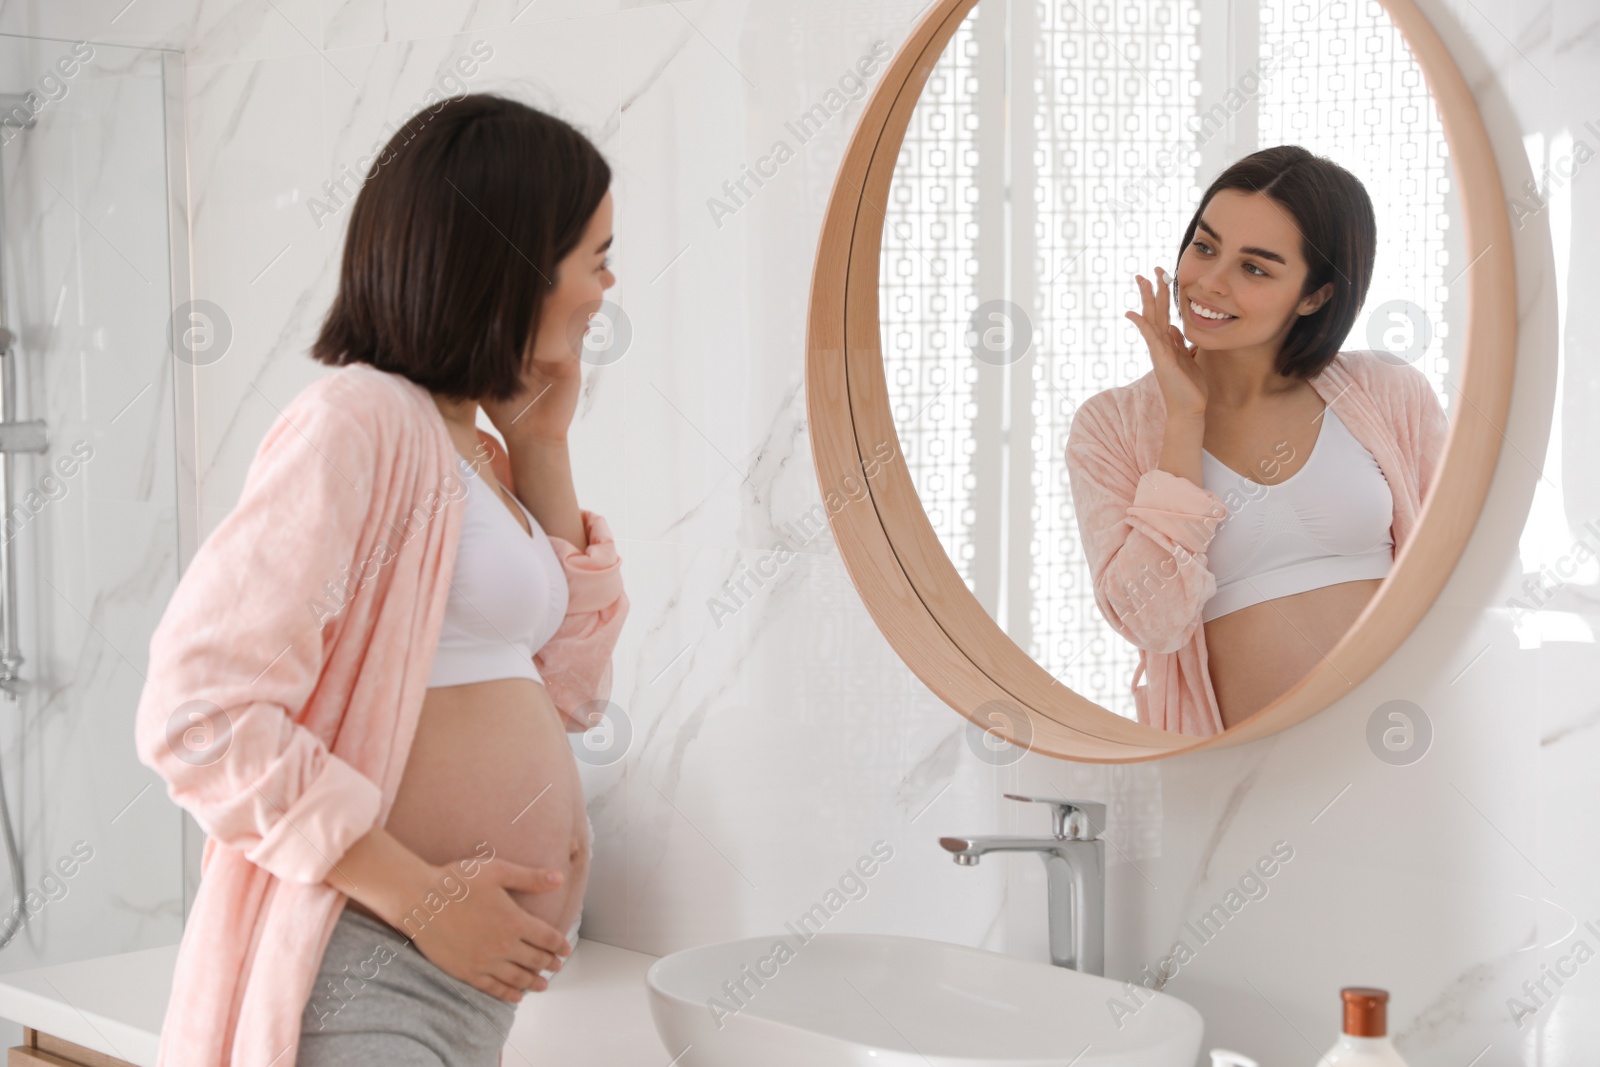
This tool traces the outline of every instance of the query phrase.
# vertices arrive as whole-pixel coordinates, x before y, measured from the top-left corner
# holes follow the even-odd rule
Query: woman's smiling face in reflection
[[[1188,246],[1181,253],[1175,280],[1183,330],[1189,342],[1206,351],[1258,349],[1265,355],[1275,356],[1298,316],[1316,311],[1334,291],[1331,281],[1309,296],[1300,297],[1309,268],[1300,251],[1302,239],[1296,223],[1283,206],[1265,194],[1223,188],[1207,204]],[[1205,318],[1190,303],[1233,317],[1223,320]]]

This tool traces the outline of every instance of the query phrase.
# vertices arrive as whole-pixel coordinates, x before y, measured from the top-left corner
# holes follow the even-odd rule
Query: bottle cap
[[[1343,1005],[1343,1030],[1346,1035],[1361,1037],[1386,1037],[1386,1005],[1390,995],[1386,990],[1368,987],[1346,987],[1341,990]]]

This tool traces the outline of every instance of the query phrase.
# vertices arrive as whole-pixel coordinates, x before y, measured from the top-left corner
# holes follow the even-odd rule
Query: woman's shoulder
[[[1341,389],[1351,384],[1370,394],[1381,397],[1410,395],[1421,388],[1431,389],[1431,384],[1421,370],[1411,363],[1387,351],[1355,349],[1340,351],[1318,377],[1324,377]]]
[[[284,410],[284,416],[292,421],[294,415],[311,416],[322,413],[359,427],[376,438],[385,428],[405,419],[417,410],[419,400],[426,398],[426,390],[400,375],[385,371],[363,362],[353,362],[321,375],[304,387]]]
[[[430,408],[437,415],[427,390],[403,377],[363,363],[351,363],[322,374],[304,386],[280,411],[257,446],[255,463],[325,462],[342,469],[363,467],[404,452],[411,441],[426,440],[433,429],[427,422]]]

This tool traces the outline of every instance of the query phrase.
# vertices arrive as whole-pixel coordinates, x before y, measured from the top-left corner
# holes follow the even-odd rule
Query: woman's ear
[[[1333,296],[1334,287],[1332,282],[1328,282],[1315,292],[1301,301],[1299,314],[1304,315],[1314,313]]]

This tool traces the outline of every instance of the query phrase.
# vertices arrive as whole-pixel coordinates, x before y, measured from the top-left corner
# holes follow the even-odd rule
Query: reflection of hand
[[[1179,326],[1169,324],[1167,313],[1170,291],[1164,271],[1158,267],[1156,272],[1160,282],[1159,297],[1152,289],[1150,282],[1141,275],[1136,275],[1143,301],[1143,315],[1130,311],[1125,314],[1138,327],[1148,346],[1154,369],[1165,403],[1168,416],[1203,416],[1207,405],[1208,389],[1204,373],[1195,360],[1197,346],[1187,345]]]

